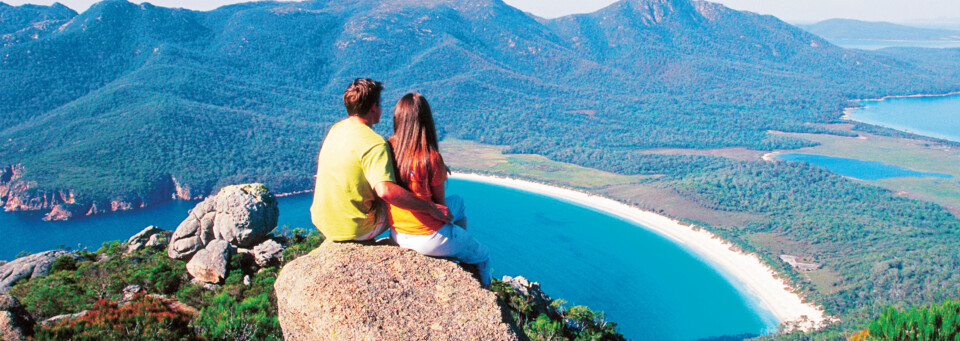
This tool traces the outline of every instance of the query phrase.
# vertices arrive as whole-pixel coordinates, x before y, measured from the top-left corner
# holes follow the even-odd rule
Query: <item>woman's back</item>
[[[442,227],[445,223],[423,212],[407,210],[396,206],[390,205],[389,211],[392,221],[392,225],[397,232],[408,234],[424,235],[433,233]],[[428,173],[427,176],[422,176],[416,171],[408,172],[402,182],[404,187],[409,190],[419,198],[428,201],[434,201],[432,189],[438,186],[443,186],[446,176],[446,167],[424,167]],[[396,176],[400,177],[399,172]]]

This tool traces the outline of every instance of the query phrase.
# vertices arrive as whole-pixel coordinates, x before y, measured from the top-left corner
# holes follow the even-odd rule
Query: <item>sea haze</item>
[[[774,330],[777,321],[716,270],[677,245],[639,226],[603,213],[549,197],[495,185],[450,179],[447,193],[462,195],[466,201],[470,232],[490,248],[494,276],[522,276],[540,283],[546,294],[569,301],[566,306],[583,305],[606,312],[609,321],[616,322],[625,336],[637,340],[693,340],[710,337],[738,335],[755,335]],[[104,241],[125,239],[151,223],[171,231],[185,217],[193,202],[179,202],[127,213],[65,222],[44,222],[34,217],[23,217],[10,213],[0,214],[0,259],[10,260],[20,250],[35,252],[55,248],[59,245],[99,245]],[[313,195],[305,194],[279,198],[281,226],[312,228],[308,210]]]

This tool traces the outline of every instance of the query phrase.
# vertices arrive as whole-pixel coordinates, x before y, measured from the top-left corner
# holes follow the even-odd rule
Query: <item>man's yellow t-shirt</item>
[[[351,240],[371,232],[375,227],[382,215],[386,214],[384,204],[378,202],[373,186],[384,181],[395,182],[393,164],[386,141],[368,126],[346,118],[332,126],[323,143],[318,158],[318,168],[313,202],[310,210],[313,223],[327,239],[338,241]]]

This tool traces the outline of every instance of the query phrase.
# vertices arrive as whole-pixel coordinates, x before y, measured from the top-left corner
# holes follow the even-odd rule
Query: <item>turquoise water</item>
[[[932,177],[951,178],[952,176],[947,174],[920,172],[907,169],[879,162],[825,156],[808,154],[784,154],[775,156],[777,159],[785,161],[800,161],[810,163],[826,169],[844,176],[866,180],[877,180],[895,177]]]
[[[960,142],[960,95],[949,95],[951,96],[892,98],[881,100],[871,100],[859,101],[864,108],[852,110],[847,114],[851,119],[917,134],[953,141]]]
[[[762,333],[776,327],[776,321],[714,269],[673,243],[631,223],[594,210],[548,197],[503,187],[474,182],[451,180],[447,192],[465,197],[471,233],[491,249],[494,276],[519,275],[540,283],[547,294],[567,300],[569,306],[581,304],[607,313],[608,320],[617,322],[626,337],[638,340],[695,340],[703,338]],[[54,248],[60,245],[99,245],[102,241],[124,239],[151,224],[170,230],[175,229],[193,203],[177,202],[139,211],[67,222],[43,222],[34,217],[25,217],[8,213],[0,215],[0,259],[11,259],[20,250],[35,252]],[[308,194],[280,198],[280,224],[292,227],[311,227],[308,210],[312,196]]]

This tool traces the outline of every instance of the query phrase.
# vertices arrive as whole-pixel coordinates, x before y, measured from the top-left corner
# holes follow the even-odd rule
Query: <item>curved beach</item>
[[[528,181],[475,174],[454,173],[451,178],[480,182],[509,187],[545,195],[603,211],[642,226],[682,246],[723,273],[735,279],[739,288],[758,300],[762,307],[772,313],[780,323],[790,329],[810,330],[822,326],[827,319],[822,309],[812,304],[804,302],[783,280],[779,279],[776,272],[762,262],[756,255],[735,251],[731,244],[705,230],[682,225],[677,221],[667,217],[635,208],[608,198]]]

